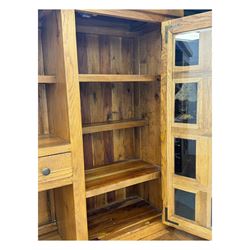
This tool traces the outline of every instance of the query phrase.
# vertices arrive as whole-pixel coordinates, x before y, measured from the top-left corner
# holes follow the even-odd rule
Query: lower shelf
[[[152,223],[159,220],[161,213],[154,208],[143,200],[137,197],[133,197],[126,200],[112,205],[105,208],[98,209],[93,212],[88,216],[89,237],[90,240],[122,240],[127,238],[133,240],[131,239],[136,239],[139,237],[134,233],[137,229],[141,230],[143,226],[147,226]],[[161,224],[160,227],[164,227]]]
[[[132,197],[124,201],[112,205],[105,208],[98,209],[89,213],[88,219],[89,235],[89,240],[202,240],[197,237],[167,226],[163,225],[161,219],[161,212],[143,200],[137,197]]]
[[[39,240],[62,240],[62,239],[59,234],[57,228],[57,224],[54,222],[53,222],[46,225],[40,226],[38,232],[38,236]]]
[[[62,240],[62,239],[59,234],[57,230],[55,231],[53,231],[43,235],[39,236],[39,240]]]
[[[92,240],[202,240],[202,239],[174,228],[163,225],[161,218],[161,212],[140,198],[136,197],[130,197],[123,201],[114,203],[106,207],[94,210],[88,212],[88,219],[89,239]],[[56,222],[46,225],[39,228],[39,240],[62,240],[57,230]]]
[[[134,185],[140,183],[160,178],[160,167],[151,164],[137,159],[135,160],[131,160],[115,163],[92,169],[85,171],[86,187],[86,196],[87,198],[126,187]]]

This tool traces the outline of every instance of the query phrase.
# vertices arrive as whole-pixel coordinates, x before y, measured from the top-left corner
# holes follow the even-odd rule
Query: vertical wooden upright
[[[57,32],[58,40],[58,47],[56,75],[58,83],[64,82],[66,85],[69,128],[69,135],[71,147],[73,174],[73,184],[55,190],[56,210],[58,229],[63,239],[78,240],[88,240],[88,235],[86,205],[85,189],[84,166],[82,134],[79,85],[76,40],[75,17],[74,10],[59,10],[56,14],[58,28]]]

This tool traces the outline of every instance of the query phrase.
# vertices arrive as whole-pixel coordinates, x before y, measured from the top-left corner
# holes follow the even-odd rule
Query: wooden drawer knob
[[[42,174],[45,176],[49,175],[51,171],[49,168],[43,168],[42,170]]]

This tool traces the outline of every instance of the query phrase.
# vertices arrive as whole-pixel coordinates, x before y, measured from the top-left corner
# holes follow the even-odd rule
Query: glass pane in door
[[[175,138],[174,141],[174,162],[175,174],[183,176],[192,178],[196,178],[196,141],[194,140],[187,139]]]
[[[191,32],[183,34],[179,34],[175,36],[175,66],[187,66],[198,65],[199,63],[199,32]]]
[[[175,189],[175,214],[179,216],[183,217],[187,219],[195,221],[195,193],[193,193],[185,191],[179,189]]]
[[[175,109],[174,111],[175,119],[174,119],[176,123],[181,123],[196,124],[197,120],[197,82],[193,82],[195,83],[176,83],[175,86],[175,103],[174,107]]]

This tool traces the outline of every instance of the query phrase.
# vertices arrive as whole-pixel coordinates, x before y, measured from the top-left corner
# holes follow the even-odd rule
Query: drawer
[[[65,154],[60,154],[38,158],[38,175],[39,191],[47,190],[50,189],[62,186],[68,185],[72,183],[72,172],[71,153],[63,153]]]

